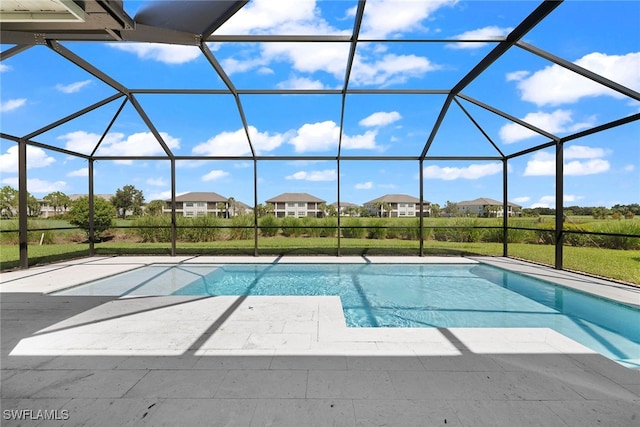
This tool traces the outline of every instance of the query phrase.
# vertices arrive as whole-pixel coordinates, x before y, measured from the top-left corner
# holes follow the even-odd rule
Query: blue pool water
[[[498,328],[521,327],[545,327],[553,329],[612,359],[631,367],[640,367],[640,309],[483,264],[429,265],[397,264],[279,264],[177,265],[152,265],[59,292],[68,295],[265,295],[335,295],[340,296],[347,325],[351,327],[487,327]]]

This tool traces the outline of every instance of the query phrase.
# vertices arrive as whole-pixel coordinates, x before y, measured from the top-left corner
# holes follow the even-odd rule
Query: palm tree
[[[228,217],[232,217],[235,216],[236,204],[234,197],[229,197],[227,201],[229,211],[228,212]],[[230,210],[230,214],[229,212]]]
[[[227,205],[225,202],[219,202],[216,204],[217,216],[223,216]]]

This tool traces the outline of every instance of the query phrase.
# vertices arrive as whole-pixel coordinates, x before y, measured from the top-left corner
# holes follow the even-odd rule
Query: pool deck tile
[[[69,419],[55,423],[3,420],[3,425],[123,425],[354,426],[381,425],[514,426],[547,426],[636,425],[640,415],[640,370],[628,369],[547,328],[455,328],[443,329],[346,328],[338,297],[149,297],[50,296],[47,292],[152,263],[214,263],[231,261],[224,257],[97,257],[2,274],[0,282],[2,409],[68,410]],[[468,260],[488,262],[543,278],[557,280],[567,286],[596,288],[606,298],[635,301],[639,293],[622,285],[502,258]],[[338,262],[397,262],[399,258],[345,257]],[[290,262],[288,257],[233,258],[237,262]],[[295,258],[296,262],[319,262],[319,257]],[[406,262],[439,262],[443,260],[418,258]]]

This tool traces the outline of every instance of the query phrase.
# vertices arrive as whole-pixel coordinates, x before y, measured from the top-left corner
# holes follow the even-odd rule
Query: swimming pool
[[[346,322],[349,327],[432,327],[436,328],[479,327],[503,328],[518,327],[544,327],[553,329],[614,360],[631,367],[640,367],[640,309],[484,264],[276,264],[154,264],[58,292],[57,295],[106,295],[129,296],[152,295],[336,295],[340,297]]]

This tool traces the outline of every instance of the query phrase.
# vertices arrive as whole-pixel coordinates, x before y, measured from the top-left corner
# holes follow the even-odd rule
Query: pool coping
[[[464,257],[430,256],[424,257],[412,256],[408,257],[384,256],[348,256],[340,257],[318,256],[186,256],[97,256],[33,267],[28,269],[0,273],[0,293],[11,292],[31,292],[48,294],[95,280],[132,270],[143,266],[155,264],[213,264],[236,263],[268,264],[283,263],[323,263],[356,264],[374,263],[415,264],[458,264],[483,263],[519,273],[632,306],[640,307],[640,288],[600,278],[563,270],[558,270],[545,266],[511,258],[482,256]]]

